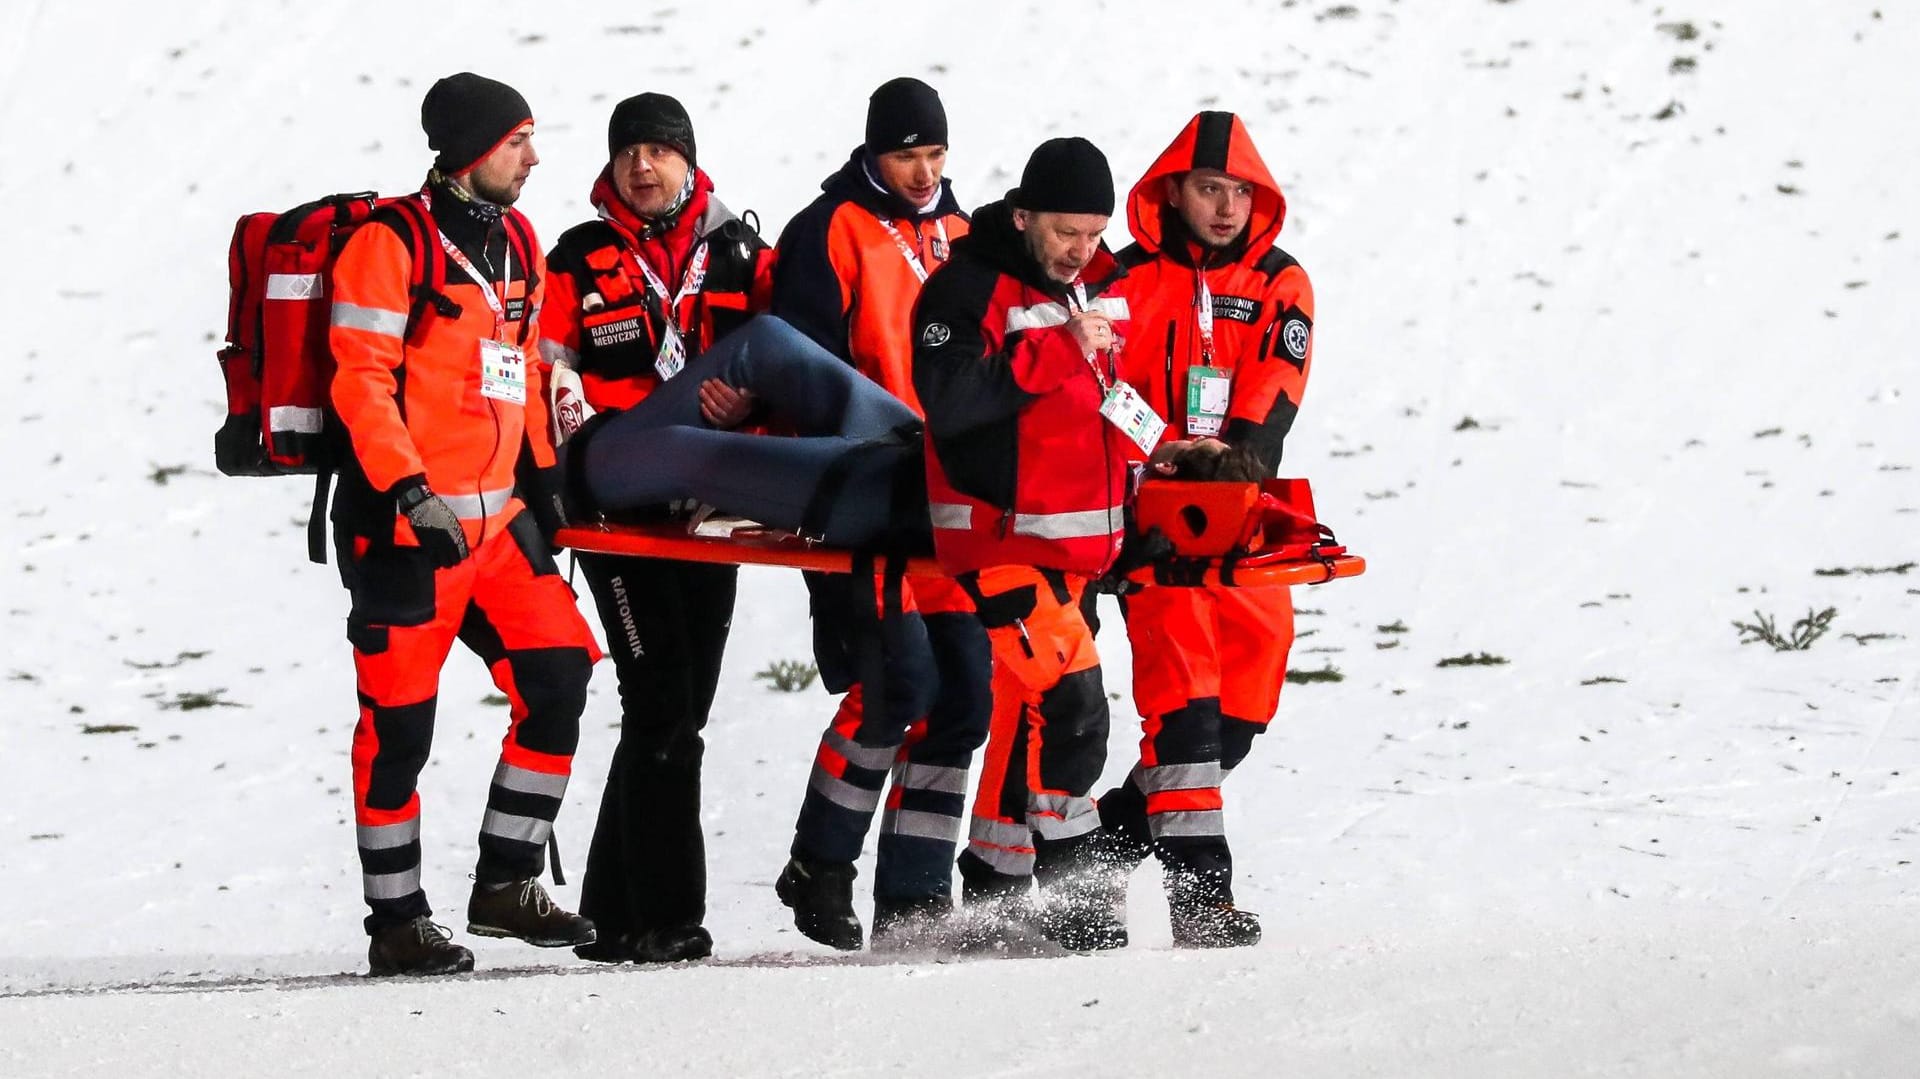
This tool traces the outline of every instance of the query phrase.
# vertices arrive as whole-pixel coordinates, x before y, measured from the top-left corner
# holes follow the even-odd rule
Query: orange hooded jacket
[[[1311,283],[1298,262],[1274,245],[1285,217],[1285,199],[1236,114],[1210,111],[1196,115],[1132,188],[1127,204],[1129,229],[1136,242],[1118,255],[1129,272],[1123,285],[1133,322],[1122,360],[1122,374],[1169,423],[1166,440],[1212,434],[1257,452],[1269,468],[1276,467],[1303,393],[1311,359],[1314,304]],[[1223,249],[1200,244],[1167,198],[1167,184],[1198,168],[1218,169],[1253,186],[1252,206],[1247,229]],[[1209,365],[1230,374],[1227,408],[1216,432],[1188,412],[1188,368],[1208,363],[1200,306],[1201,297],[1211,298],[1212,336]]]

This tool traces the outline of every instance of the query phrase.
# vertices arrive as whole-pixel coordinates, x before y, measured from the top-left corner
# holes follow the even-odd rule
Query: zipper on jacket
[[[1175,344],[1177,328],[1177,320],[1169,319],[1166,338],[1165,379],[1165,406],[1170,417],[1178,411],[1174,394],[1174,376]],[[1180,435],[1186,435],[1184,419],[1179,426]]]

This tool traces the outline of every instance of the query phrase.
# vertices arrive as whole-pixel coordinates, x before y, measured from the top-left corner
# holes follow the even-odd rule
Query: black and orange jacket
[[[923,212],[880,185],[867,171],[864,149],[856,149],[846,164],[822,184],[823,193],[789,223],[780,236],[771,310],[919,412],[911,374],[913,308],[924,279],[905,255],[909,249],[928,275],[949,259],[952,244],[967,233],[969,225],[945,179],[932,208]]]
[[[713,183],[703,170],[694,173],[694,190],[686,205],[669,221],[656,223],[640,218],[620,199],[609,172],[602,170],[590,196],[601,217],[565,231],[547,257],[550,273],[541,320],[541,360],[546,364],[563,363],[579,373],[588,404],[598,411],[631,407],[660,384],[655,362],[664,338],[667,307],[649,287],[639,261],[644,260],[670,294],[679,295],[703,247],[707,255],[700,286],[681,298],[673,315],[690,359],[769,304],[774,253],[753,228],[713,197]]]
[[[954,247],[952,262],[931,275],[914,313],[913,379],[925,414],[929,499],[936,553],[943,569],[955,575],[996,565],[1025,565],[1096,577],[1112,563],[1122,539],[1129,462],[1141,457],[1135,445],[1100,415],[1104,381],[1118,377],[1115,357],[1085,355],[1064,325],[1078,300],[1070,288],[1049,280],[1030,254],[1003,200],[975,211],[973,232]],[[1128,304],[1115,289],[1124,272],[1104,245],[1082,276],[1088,307],[1108,314],[1122,337],[1127,333]]]
[[[414,229],[395,207],[384,208],[353,234],[335,263],[329,341],[336,367],[330,389],[332,404],[349,437],[358,475],[343,477],[343,500],[351,488],[386,500],[357,499],[357,534],[381,540],[390,516],[394,543],[417,543],[388,496],[403,481],[420,478],[460,516],[472,545],[522,508],[514,494],[515,472],[523,457],[542,469],[554,464],[541,371],[532,358],[538,342],[537,321],[547,273],[532,230],[516,210],[472,204],[442,181],[432,181],[417,196],[439,234],[460,250],[487,284],[481,285],[449,258],[429,257],[446,266],[437,308],[411,289]],[[482,394],[481,341],[490,338],[514,343],[526,356],[524,405]],[[501,305],[507,321],[499,327],[483,286]],[[510,230],[525,238],[525,245],[509,242]]]
[[[1129,228],[1136,242],[1118,256],[1128,268],[1126,291],[1133,313],[1132,333],[1122,358],[1124,376],[1169,423],[1166,439],[1187,438],[1187,368],[1205,362],[1197,313],[1201,274],[1212,297],[1214,343],[1212,366],[1232,371],[1229,409],[1220,438],[1258,453],[1269,468],[1278,467],[1284,440],[1301,402],[1311,361],[1314,302],[1308,275],[1292,257],[1274,245],[1285,218],[1286,200],[1235,114],[1205,111],[1195,116],[1132,189],[1127,202]],[[1166,181],[1195,168],[1214,168],[1253,185],[1249,226],[1229,247],[1215,251],[1200,244],[1165,198]]]

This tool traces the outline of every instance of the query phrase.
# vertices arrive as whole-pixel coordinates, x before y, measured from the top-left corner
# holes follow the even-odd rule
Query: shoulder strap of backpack
[[[402,226],[402,237],[408,242],[412,266],[409,284],[412,301],[405,335],[410,338],[428,308],[445,318],[458,318],[461,307],[443,292],[447,276],[445,252],[437,242],[438,231],[425,207],[417,197],[408,196],[391,204]]]

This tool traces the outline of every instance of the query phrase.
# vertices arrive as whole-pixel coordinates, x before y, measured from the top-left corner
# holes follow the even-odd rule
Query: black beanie
[[[610,159],[626,147],[638,143],[653,143],[668,146],[679,152],[691,166],[697,167],[695,137],[689,116],[679,101],[669,95],[647,92],[625,99],[615,106],[608,125],[608,155]]]
[[[1032,153],[1022,174],[1020,186],[1010,193],[1014,206],[1033,212],[1085,213],[1111,216],[1115,206],[1115,190],[1107,158],[1092,142],[1080,137],[1047,139]]]
[[[947,116],[937,92],[923,81],[909,77],[899,77],[884,83],[871,94],[865,129],[865,149],[875,156],[892,151],[930,145],[948,145]]]
[[[431,149],[438,151],[434,166],[445,176],[459,175],[472,169],[520,126],[532,119],[531,110],[521,94],[508,85],[467,71],[438,80],[428,91],[421,105],[421,122]]]

